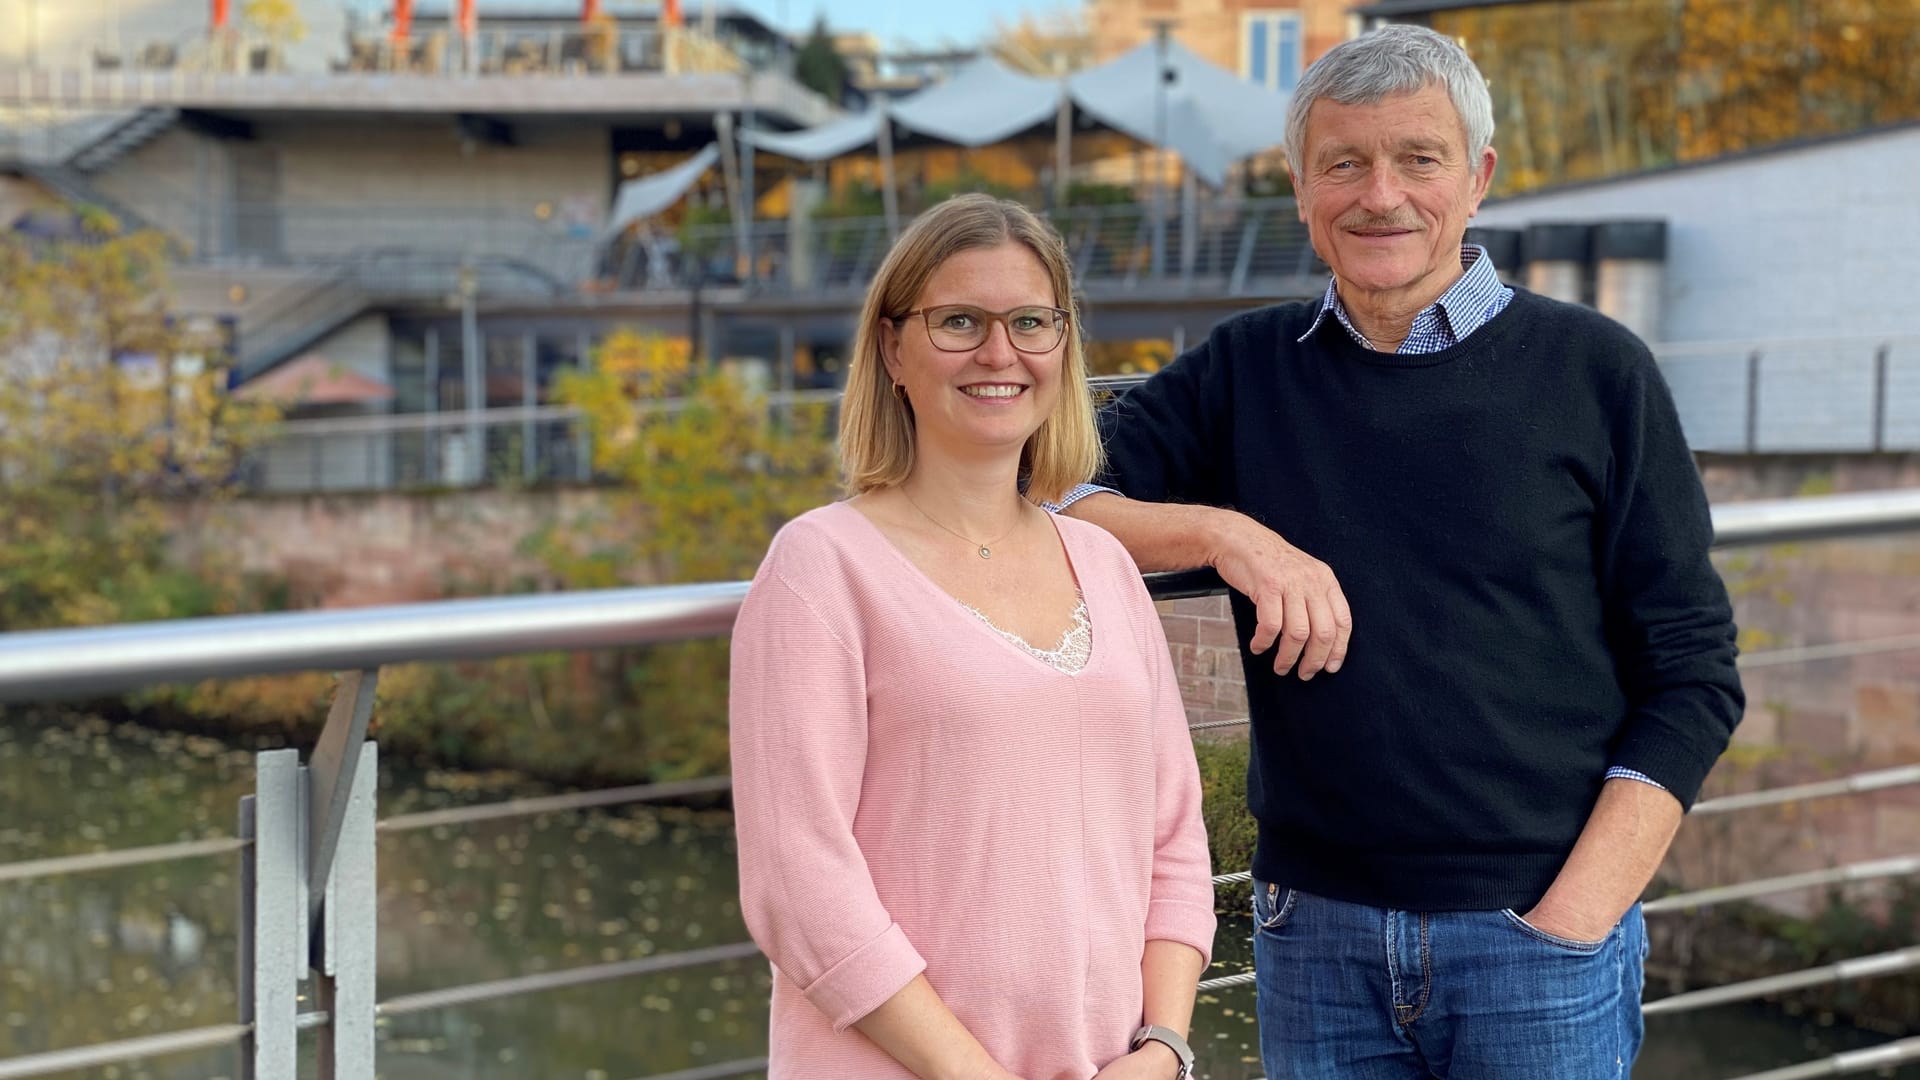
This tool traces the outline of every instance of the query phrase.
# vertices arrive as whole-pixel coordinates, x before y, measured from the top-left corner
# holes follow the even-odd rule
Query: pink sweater
[[[1093,652],[1084,670],[1068,675],[1015,648],[921,573],[858,510],[839,503],[804,514],[780,531],[754,581],[733,633],[731,697],[733,773],[745,922],[774,965],[769,1080],[889,1080],[912,1075],[850,1026],[922,973],[999,1063],[1027,1080],[1084,1080],[1127,1050],[1130,1033],[1142,1022],[1141,958],[1148,939],[1170,939],[1210,954],[1216,924],[1197,768],[1161,626],[1131,558],[1107,532],[1070,518],[1055,518],[1090,613]]]

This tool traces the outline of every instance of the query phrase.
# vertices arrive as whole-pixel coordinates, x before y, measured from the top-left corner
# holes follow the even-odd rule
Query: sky
[[[734,4],[754,10],[768,23],[801,33],[811,28],[817,15],[824,14],[831,29],[874,32],[885,43],[903,42],[923,47],[948,43],[972,46],[993,30],[996,19],[1011,23],[1027,10],[1042,15],[1062,10],[1069,5],[1053,0],[921,0],[917,3],[904,0],[730,0]],[[697,8],[699,0],[688,0],[689,9]]]

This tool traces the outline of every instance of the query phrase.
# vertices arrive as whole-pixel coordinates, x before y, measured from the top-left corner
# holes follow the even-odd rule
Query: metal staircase
[[[149,107],[135,110],[122,121],[109,129],[100,137],[86,144],[67,156],[65,165],[83,175],[97,173],[172,128],[179,121],[179,109],[163,107]]]

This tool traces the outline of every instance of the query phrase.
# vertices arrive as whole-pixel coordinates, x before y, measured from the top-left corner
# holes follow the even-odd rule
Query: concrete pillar
[[[1583,224],[1557,223],[1538,223],[1527,226],[1523,242],[1527,287],[1532,291],[1551,298],[1576,303],[1585,302],[1585,278],[1591,243],[1591,226]]]
[[[1595,277],[1595,306],[1648,342],[1661,340],[1667,235],[1667,223],[1662,220],[1620,220],[1596,224],[1593,235],[1593,254]]]
[[[788,283],[795,290],[810,288],[814,283],[817,259],[817,237],[813,219],[814,212],[826,199],[825,181],[795,178],[790,185],[786,271]]]

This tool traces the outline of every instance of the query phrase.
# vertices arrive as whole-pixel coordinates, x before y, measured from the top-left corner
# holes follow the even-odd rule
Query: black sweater
[[[1551,884],[1590,814],[1610,765],[1641,771],[1689,806],[1743,711],[1728,594],[1707,558],[1712,529],[1706,500],[1667,389],[1646,346],[1598,313],[1521,291],[1503,312],[1450,350],[1409,357],[1365,351],[1331,318],[1301,344],[1318,304],[1276,305],[1224,320],[1207,339],[1103,414],[1111,484],[1135,499],[1203,503],[1240,509],[1332,567],[1352,608],[1355,630],[1343,670],[1308,681],[1273,675],[1272,656],[1244,657],[1253,727],[1248,799],[1260,829],[1254,871],[1260,879],[1347,901],[1416,910],[1529,908]],[[1232,607],[1243,643],[1253,631],[1253,607],[1236,593]]]

